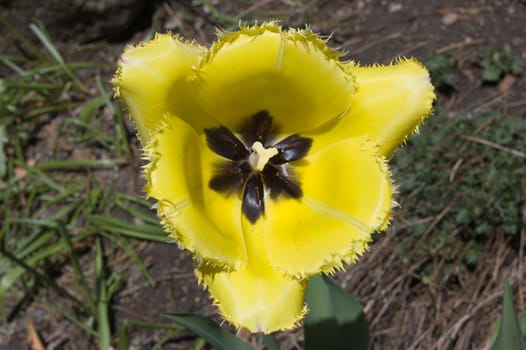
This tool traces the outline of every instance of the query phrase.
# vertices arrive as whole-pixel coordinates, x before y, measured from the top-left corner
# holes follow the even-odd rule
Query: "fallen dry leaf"
[[[459,15],[458,14],[453,12],[450,12],[443,16],[441,20],[444,25],[448,26],[454,23],[459,19]]]
[[[30,320],[27,325],[28,335],[28,339],[30,347],[31,350],[46,350],[38,334],[35,329],[33,324]]]
[[[499,82],[498,87],[499,92],[504,95],[508,93],[513,85],[515,83],[516,79],[513,75],[509,74],[506,74],[503,79]]]
[[[22,179],[20,178],[25,178],[27,175],[27,171],[24,169],[19,167],[15,167],[14,169],[14,173],[17,178]]]

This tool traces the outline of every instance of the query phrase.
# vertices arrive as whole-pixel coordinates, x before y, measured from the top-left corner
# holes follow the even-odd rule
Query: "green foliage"
[[[349,294],[326,276],[315,276],[310,279],[306,296],[307,303],[310,310],[306,316],[304,322],[305,348],[309,350],[336,349],[353,349],[357,350],[364,349],[368,349],[369,339],[369,335],[368,324],[364,314],[362,306]]]
[[[418,261],[425,261],[420,272],[427,278],[437,277],[437,273],[445,278],[461,274],[468,267],[477,264],[480,253],[480,245],[494,234],[501,232],[510,235],[516,235],[519,229],[524,198],[522,183],[526,180],[525,154],[526,146],[526,120],[494,114],[476,114],[472,118],[459,114],[450,118],[445,111],[439,109],[436,114],[428,119],[421,129],[421,134],[410,138],[404,150],[396,154],[393,161],[397,181],[400,185],[398,197],[401,203],[401,229],[410,234],[395,248],[402,259],[411,264]]]
[[[422,58],[422,62],[428,70],[430,74],[433,85],[439,89],[448,89],[453,88],[457,79],[457,72],[459,68],[459,62],[449,55],[428,53]]]
[[[490,349],[493,350],[506,350],[511,349],[522,350],[526,350],[526,328],[524,324],[526,321],[525,313],[521,314],[522,318],[517,316],[514,308],[512,291],[508,280],[506,279],[504,288],[502,316],[498,326],[498,332],[493,334]]]
[[[153,279],[127,237],[157,241],[167,241],[166,236],[150,209],[151,203],[117,191],[120,167],[131,157],[127,135],[120,110],[99,77],[101,69],[113,67],[97,62],[73,61],[58,51],[42,27],[30,26],[40,45],[34,45],[14,31],[1,17],[0,23],[32,57],[0,54],[0,66],[11,73],[0,79],[0,204],[0,315],[4,324],[14,320],[33,299],[61,315],[96,341],[102,349],[108,349],[112,340],[110,299],[125,281],[125,268],[114,263],[116,255],[127,255],[147,283],[154,284]],[[66,271],[73,271],[73,281],[66,286],[57,284],[55,277]],[[88,275],[82,263],[91,258],[94,263],[94,273]],[[94,89],[87,89],[79,76],[97,77],[90,82]],[[160,330],[181,331],[170,325],[154,325]],[[136,217],[136,226],[116,217]],[[123,344],[127,329],[123,325]]]
[[[480,62],[482,69],[482,77],[483,81],[493,83],[498,81],[505,74],[510,73],[508,74],[518,75],[522,73],[522,59],[508,47],[502,48],[497,48],[492,46],[488,46],[480,51]]]
[[[252,347],[238,338],[227,330],[220,327],[214,322],[206,317],[195,314],[163,314],[164,317],[196,333],[207,341],[218,350],[252,350]]]
[[[482,68],[482,78],[483,82],[494,83],[499,81],[504,74],[518,75],[522,73],[523,65],[521,58],[508,47],[502,48],[487,46],[481,50],[473,57],[468,58],[468,62],[472,62]],[[446,92],[449,90],[454,89],[457,82],[457,74],[462,65],[460,61],[448,54],[439,54],[427,51],[420,60],[429,71],[433,84],[439,91]]]

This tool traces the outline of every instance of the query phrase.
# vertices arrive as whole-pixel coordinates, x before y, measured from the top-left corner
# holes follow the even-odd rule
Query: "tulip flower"
[[[389,65],[361,66],[351,61],[343,61],[339,52],[328,47],[326,41],[309,29],[283,29],[274,21],[241,28],[237,32],[219,32],[217,41],[208,49],[170,34],[158,34],[152,41],[125,48],[113,81],[116,93],[124,102],[135,124],[145,155],[146,193],[157,201],[157,210],[165,229],[178,244],[193,255],[197,278],[209,291],[221,314],[235,326],[266,333],[294,327],[306,312],[304,294],[309,277],[321,273],[331,273],[357,260],[366,250],[374,232],[384,230],[391,219],[394,189],[387,163],[392,154],[431,112],[434,93],[427,70],[415,60],[401,59]]]

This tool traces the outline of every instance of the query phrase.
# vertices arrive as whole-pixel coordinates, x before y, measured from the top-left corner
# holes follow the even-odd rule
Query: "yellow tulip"
[[[385,229],[389,222],[393,205],[393,187],[386,161],[431,111],[434,94],[427,70],[415,60],[400,60],[390,65],[364,67],[350,61],[342,61],[338,52],[326,46],[326,42],[308,28],[283,30],[277,23],[268,22],[229,33],[220,33],[216,42],[208,49],[169,34],[158,34],[151,42],[125,48],[113,81],[116,93],[124,102],[136,126],[148,163],[145,168],[147,194],[158,201],[158,213],[165,228],[178,244],[193,254],[196,274],[211,295],[223,316],[236,326],[267,333],[294,327],[305,313],[304,295],[308,277],[320,273],[331,273],[356,260],[367,248],[373,232]]]

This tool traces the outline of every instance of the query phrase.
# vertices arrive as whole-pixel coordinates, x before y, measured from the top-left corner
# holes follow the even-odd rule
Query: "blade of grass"
[[[129,348],[129,338],[127,330],[127,326],[126,328],[123,324],[120,329],[119,332],[118,341],[117,350],[128,350]]]
[[[147,329],[161,329],[179,331],[183,331],[186,329],[185,328],[176,324],[170,323],[164,323],[146,322],[138,320],[130,319],[125,319],[122,324],[127,326],[125,327],[129,327],[133,326],[142,328]]]
[[[24,239],[16,246],[16,250],[15,252],[18,257],[22,259],[39,249],[47,243],[51,241],[55,234],[52,230],[44,231],[38,230],[25,239]]]
[[[44,75],[52,73],[56,73],[64,70],[60,64],[51,64],[47,61],[46,63],[38,66],[30,70],[28,70],[26,75],[31,76],[36,75],[34,74]],[[109,69],[113,67],[112,65],[106,63],[100,62],[68,62],[67,64],[70,69],[81,69],[94,68]]]
[[[133,247],[124,239],[120,239],[120,237],[113,234],[108,234],[104,232],[100,232],[103,236],[111,240],[116,242],[131,258],[139,270],[141,274],[148,284],[151,286],[155,285],[155,280],[148,271],[142,260],[135,251]]]
[[[128,213],[132,216],[140,219],[148,223],[155,225],[159,225],[159,219],[151,213],[147,213],[132,206],[129,202],[125,202],[118,194],[114,204],[119,208]]]
[[[51,189],[55,190],[61,194],[65,193],[66,191],[65,187],[60,184],[53,179],[45,173],[39,169],[34,167],[29,166],[25,163],[21,163],[17,165],[27,171],[30,176],[35,179],[47,185]]]
[[[107,288],[105,274],[105,270],[102,243],[100,237],[96,242],[95,274],[96,278],[97,308],[97,313],[99,349],[102,350],[109,350],[111,343],[111,335],[109,322],[108,301]]]
[[[84,104],[81,111],[78,116],[78,120],[79,120],[85,124],[87,124],[94,113],[107,103],[107,98],[111,98],[108,96],[103,95],[92,99],[84,103]]]
[[[44,76],[46,75],[63,71],[62,65],[54,63],[50,64],[49,61],[44,58],[44,63],[37,65],[31,69],[25,70],[21,67],[16,65],[15,61],[24,62],[28,59],[22,59],[18,56],[0,55],[0,61],[13,70],[22,77],[33,78],[34,75]],[[113,67],[112,65],[106,63],[100,62],[68,62],[68,67],[71,69],[81,69],[94,68],[109,69]]]
[[[23,260],[24,264],[28,266],[33,266],[47,258],[62,251],[66,248],[64,242],[59,242],[37,251]],[[26,271],[22,266],[15,266],[0,278],[0,294],[7,293],[7,291],[15,282],[19,280]],[[72,239],[72,244],[87,238],[88,236],[96,234],[96,232],[87,232],[87,233],[75,236]],[[0,251],[5,251],[3,245],[0,245]],[[10,253],[11,256],[14,256]]]
[[[67,119],[62,125],[63,128],[66,129],[77,138],[86,142],[90,141],[95,140],[108,150],[113,152],[117,146],[115,146],[115,136],[106,134],[107,133],[102,132],[99,126],[95,125],[91,122],[84,122],[79,119]],[[70,124],[75,126],[84,129],[79,131],[78,129],[74,128],[69,128]],[[117,158],[122,158],[118,155],[117,153]]]
[[[7,171],[7,160],[4,152],[4,148],[5,146],[8,142],[8,137],[7,137],[5,125],[1,124],[0,125],[0,178],[2,178],[6,175]]]
[[[50,161],[37,164],[35,167],[40,170],[61,170],[70,169],[97,168],[103,168],[126,165],[128,161],[124,159],[101,159],[99,160],[64,160]]]
[[[75,108],[77,104],[71,103],[60,103],[62,104],[50,105],[46,106],[37,108],[34,108],[27,112],[23,117],[25,121],[45,114],[53,113],[67,110]]]
[[[29,90],[60,90],[64,88],[63,84],[46,83],[36,82],[28,82],[17,80],[10,80],[4,80],[7,87]]]
[[[120,141],[121,146],[124,150],[126,154],[130,155],[131,151],[124,121],[122,115],[121,109],[115,107],[114,102],[111,98],[109,93],[105,89],[103,85],[99,74],[96,79],[96,84],[98,89],[101,96],[106,98],[106,104],[114,116],[116,121],[116,127],[117,137]],[[117,148],[118,152],[116,156],[121,157],[122,153],[119,148]]]
[[[123,320],[119,334],[119,341],[118,350],[127,350],[128,334],[129,328],[134,327],[148,329],[167,330],[180,333],[186,329],[178,325],[171,323],[162,323],[146,322],[127,318]],[[172,336],[176,336],[173,333]]]
[[[108,278],[106,283],[107,289],[107,299],[110,300],[115,292],[121,287],[125,280],[125,278],[123,274],[115,272],[112,272]]]
[[[25,198],[24,202],[20,203],[24,206],[21,208],[22,216],[25,217],[30,216],[31,211],[34,206],[34,203],[37,197],[41,192],[40,188],[41,187],[34,184],[29,183],[25,194]]]
[[[200,350],[204,349],[207,343],[205,339],[201,338],[197,338],[192,344],[191,350]]]
[[[168,333],[161,337],[151,349],[152,350],[160,350],[162,349],[164,344],[172,338],[178,335],[178,333]]]
[[[90,215],[86,218],[89,222],[99,226],[104,231],[119,233],[123,235],[135,238],[153,241],[165,243],[171,242],[171,240],[166,234],[160,225],[152,225],[148,224],[142,225],[134,225],[114,218],[101,215]]]
[[[76,76],[73,72],[68,66],[58,51],[52,43],[48,35],[44,30],[33,23],[29,25],[30,29],[31,29],[49,52],[55,61],[60,65],[64,72],[74,83],[79,89],[84,92],[88,92],[87,88]]]
[[[152,203],[145,199],[141,197],[135,196],[137,195],[132,195],[125,193],[118,193],[116,198],[128,201],[132,203],[135,203],[144,207],[148,209],[151,209],[152,205]]]
[[[55,283],[55,281],[44,274],[41,273],[24,261],[25,260],[20,259],[0,246],[0,252],[18,266],[31,275],[38,281],[44,285],[56,291],[59,295],[68,299],[78,306],[81,310],[87,311],[83,303],[70,293]],[[3,293],[4,288],[0,288],[0,293]],[[0,287],[4,287],[3,283]],[[2,283],[4,280],[2,277]]]
[[[14,63],[24,63],[28,61],[28,59],[23,57],[19,55],[4,54],[0,54],[0,61],[1,59],[5,59],[9,60]]]
[[[1,16],[0,17],[0,25],[1,25],[19,42],[28,50],[29,50],[34,57],[39,59],[39,60],[43,61],[47,60],[45,58],[38,49],[21,35]]]
[[[71,265],[75,273],[76,279],[84,298],[84,302],[86,303],[92,314],[94,314],[95,310],[95,303],[92,297],[89,287],[79,263],[79,259],[72,244],[71,239],[63,223],[57,221],[58,231],[67,249]]]
[[[0,62],[1,60],[3,64],[7,66],[19,75],[21,75],[22,76],[27,74],[27,71],[26,71],[15,63],[9,58],[4,55],[1,55],[0,58]]]
[[[223,22],[233,25],[239,25],[240,19],[235,17],[229,16],[222,13],[218,10],[216,8],[212,3],[210,0],[203,0],[203,4],[207,7],[211,14],[217,19]]]
[[[70,186],[66,191],[54,196],[50,194],[41,196],[42,204],[39,210],[33,212],[32,217],[42,217],[48,211],[50,207],[57,205],[63,205],[63,202],[66,202],[72,198],[76,198],[76,196],[80,190],[78,186]]]
[[[98,338],[98,332],[86,325],[78,319],[69,313],[67,313],[64,309],[46,301],[47,300],[42,300],[39,302],[54,310],[70,321],[82,330],[87,333],[96,338]]]
[[[38,219],[22,218],[10,218],[6,221],[13,223],[24,224],[39,226],[49,227],[57,230],[57,225],[55,221],[62,219],[69,214],[78,207],[78,203],[74,202],[64,205],[51,214],[47,219],[43,220]]]

